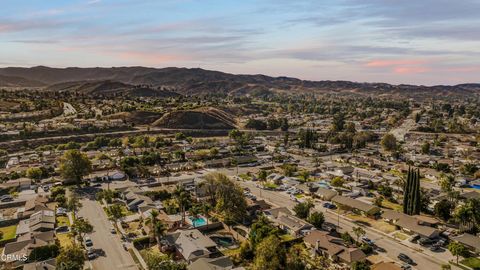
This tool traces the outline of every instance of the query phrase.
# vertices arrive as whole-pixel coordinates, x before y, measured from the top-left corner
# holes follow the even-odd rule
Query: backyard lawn
[[[460,262],[460,263],[477,270],[480,269],[480,259],[475,257],[470,257],[472,258],[467,258],[461,261]]]
[[[1,226],[0,230],[3,234],[3,238],[2,236],[1,240],[5,240],[12,239],[16,237],[16,231],[17,225],[10,225],[12,226],[2,227]]]

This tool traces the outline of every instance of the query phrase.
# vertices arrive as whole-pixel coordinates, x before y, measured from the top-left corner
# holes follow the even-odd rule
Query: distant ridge
[[[282,91],[289,93],[299,93],[348,92],[364,94],[392,94],[396,95],[429,94],[433,92],[439,96],[479,94],[480,84],[473,83],[450,86],[439,85],[435,86],[395,85],[384,83],[364,83],[345,81],[310,81],[287,77],[273,77],[262,75],[236,75],[217,71],[213,71],[196,68],[182,68],[170,67],[166,68],[128,67],[96,68],[51,68],[43,66],[28,68],[20,68],[16,67],[0,68],[0,75],[9,79],[0,79],[0,86],[18,86],[22,87],[61,84],[73,82],[108,81],[112,84],[121,83],[131,85],[143,85],[150,89],[168,89],[183,94],[193,95],[198,94],[223,93],[233,95],[267,95],[273,92]]]

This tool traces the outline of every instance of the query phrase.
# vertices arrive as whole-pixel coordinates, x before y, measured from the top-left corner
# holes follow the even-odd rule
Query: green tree
[[[380,197],[376,197],[374,200],[373,204],[379,207],[382,207],[383,199],[384,201],[383,197],[379,196]]]
[[[64,154],[60,162],[60,172],[62,176],[63,176],[65,180],[72,181],[76,184],[80,184],[82,180],[83,176],[84,176],[91,172],[92,168],[91,166],[91,162],[86,155],[78,150],[67,150]]]
[[[276,235],[278,236],[281,232],[276,226],[272,225],[268,218],[263,215],[260,215],[257,221],[252,224],[248,239],[250,240],[251,246],[254,249],[261,241],[267,237],[272,235]]]
[[[72,231],[79,235],[83,239],[86,233],[87,234],[93,232],[93,227],[89,222],[88,220],[81,218],[77,218],[72,225]]]
[[[455,255],[456,257],[456,262],[458,265],[458,262],[459,256],[463,255],[467,251],[466,247],[462,244],[457,242],[452,242],[448,244],[448,249],[454,257]]]
[[[421,148],[421,152],[424,154],[429,154],[430,152],[430,144],[429,142],[425,142],[422,146]]]
[[[370,266],[364,261],[356,261],[351,264],[351,270],[370,270]]]
[[[190,193],[186,191],[183,187],[184,186],[178,186],[174,193],[174,198],[176,202],[179,207],[181,216],[181,220],[182,224],[185,224],[185,213],[188,207],[190,206],[191,202],[191,198]]]
[[[159,246],[160,243],[160,239],[165,233],[167,229],[166,225],[160,220],[158,218],[159,212],[155,210],[151,210],[150,217],[145,220],[145,225],[149,226],[152,237],[156,241]]]
[[[417,170],[409,168],[407,175],[407,180],[405,183],[404,189],[403,212],[409,215],[419,215],[421,208],[421,204],[420,181],[420,173],[418,169]]]
[[[76,216],[78,209],[83,206],[82,205],[78,197],[74,194],[67,200],[66,205],[68,210],[73,212],[74,216]]]
[[[107,209],[109,216],[116,222],[120,219],[125,216],[125,214],[122,210],[122,209],[121,205],[117,204],[110,205]]]
[[[335,177],[331,180],[330,184],[335,187],[342,187],[345,182],[345,180],[341,177],[337,177],[339,176]]]
[[[385,150],[391,152],[397,149],[397,141],[394,135],[389,133],[388,133],[384,135],[381,141],[381,144],[384,149]]]
[[[359,238],[365,235],[366,234],[365,230],[361,227],[360,226],[356,227],[353,227],[352,230],[356,237],[356,241],[357,243],[359,242]]]
[[[303,170],[299,172],[299,178],[304,182],[308,182],[310,177],[310,172],[307,171],[307,170]]]
[[[353,244],[354,240],[351,235],[347,232],[345,232],[341,234],[341,238],[346,246],[348,246],[352,244]]]
[[[145,263],[146,263],[149,270],[186,270],[187,268],[186,264],[182,263],[178,263],[174,261],[167,255],[160,254],[155,252],[147,252],[145,258],[146,256]]]
[[[281,242],[277,236],[271,235],[263,240],[258,245],[255,250],[255,256],[252,267],[252,270],[276,270],[281,269],[285,265],[286,257],[286,252],[284,247]]]
[[[56,269],[61,270],[82,270],[84,266],[85,258],[84,251],[81,246],[75,244],[67,248],[63,248],[59,254],[56,259]]]
[[[216,191],[215,195],[216,199],[216,205],[215,207],[217,212],[222,214],[224,221],[228,224],[236,223],[243,221],[246,216],[247,210],[247,204],[244,193],[242,188],[232,181],[225,175],[221,174],[217,174],[216,181]]]
[[[435,204],[434,208],[435,216],[436,216],[445,221],[448,221],[452,216],[451,214],[454,208],[454,204],[451,201],[444,199],[442,200],[436,204]]]
[[[36,180],[40,180],[43,176],[43,171],[38,167],[33,167],[28,169],[27,168],[26,175],[27,177]]]
[[[298,204],[294,206],[293,211],[295,212],[296,216],[300,218],[305,219],[309,216],[310,211],[314,206],[314,204],[309,200]]]
[[[320,229],[321,229],[322,225],[323,224],[325,220],[324,215],[322,212],[314,212],[312,213],[311,213],[308,219],[308,222],[314,226],[315,228]]]
[[[268,174],[266,170],[261,169],[258,173],[258,176],[257,176],[259,180],[264,181],[266,181]]]

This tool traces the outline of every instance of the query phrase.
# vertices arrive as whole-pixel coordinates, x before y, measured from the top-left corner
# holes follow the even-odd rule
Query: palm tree
[[[145,224],[149,226],[152,236],[157,242],[157,244],[160,244],[160,239],[165,233],[167,229],[165,225],[161,220],[157,219],[159,212],[155,210],[151,210],[150,217],[145,220]]]
[[[205,216],[207,224],[208,226],[210,215],[211,214],[209,214],[212,208],[210,204],[206,203],[204,203],[201,207],[201,213]]]
[[[188,205],[189,205],[191,201],[190,194],[182,187],[184,186],[178,186],[175,192],[175,199],[180,209],[181,217],[181,223],[182,225],[185,224],[185,212]]]

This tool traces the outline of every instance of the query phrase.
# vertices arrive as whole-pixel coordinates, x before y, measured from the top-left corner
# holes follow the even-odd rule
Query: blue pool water
[[[480,185],[478,185],[474,184],[476,185],[471,185],[472,188],[476,189],[480,189]]]
[[[211,239],[216,243],[222,246],[227,247],[232,246],[234,243],[234,241],[232,237],[226,236],[210,236]]]
[[[206,225],[207,223],[206,219],[203,217],[196,217],[198,218],[193,217],[189,217],[190,221],[191,219],[192,224],[194,227],[198,227]]]

